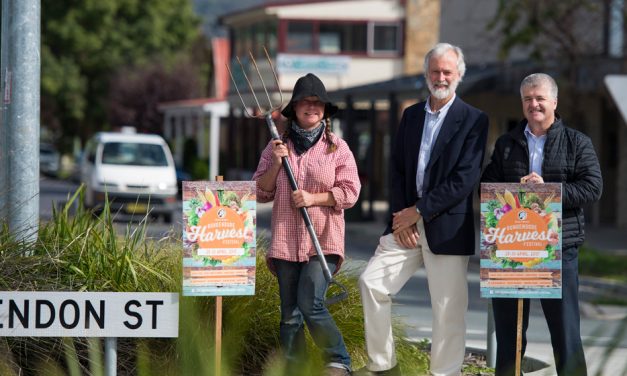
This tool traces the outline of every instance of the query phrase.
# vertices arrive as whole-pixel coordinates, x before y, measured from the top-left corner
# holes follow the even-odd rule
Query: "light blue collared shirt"
[[[527,123],[524,132],[527,140],[529,155],[529,173],[535,172],[542,177],[543,151],[547,136],[545,134],[541,136],[535,136],[531,131]]]
[[[416,174],[416,186],[419,197],[422,197],[422,191],[424,180],[424,176],[425,170],[429,162],[432,149],[435,144],[445,118],[456,97],[455,93],[452,98],[437,112],[432,111],[429,104],[430,96],[427,100],[425,106],[425,119],[421,142],[419,150],[417,171]]]

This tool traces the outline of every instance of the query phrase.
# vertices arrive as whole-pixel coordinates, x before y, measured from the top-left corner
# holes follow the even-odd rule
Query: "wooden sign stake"
[[[521,374],[522,346],[522,327],[523,305],[523,299],[519,297],[518,301],[517,318],[517,333],[516,350],[515,371],[515,375],[517,376]]]
[[[216,296],[216,306],[215,343],[215,352],[216,376],[221,376],[221,356],[222,334],[222,296]],[[220,175],[215,177],[215,181],[222,182],[224,177]]]
[[[216,331],[215,344],[216,372],[216,376],[221,376],[221,356],[222,334],[222,296],[216,296]]]

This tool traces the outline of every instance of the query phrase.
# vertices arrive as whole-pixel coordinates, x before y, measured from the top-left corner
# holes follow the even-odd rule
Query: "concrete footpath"
[[[627,375],[627,307],[619,306],[598,305],[593,302],[601,295],[614,296],[627,300],[627,286],[602,279],[580,277],[580,292],[582,319],[581,326],[589,374],[593,375],[614,376]],[[393,313],[407,325],[406,335],[409,339],[416,340],[431,337],[431,312],[425,271],[421,268],[394,298]],[[379,238],[385,228],[384,219],[387,208],[384,203],[377,203],[374,208],[374,221],[346,221],[346,269],[354,273],[360,273],[377,246]],[[489,300],[479,297],[479,258],[478,253],[470,259],[469,270],[469,308],[466,316],[467,324],[467,347],[484,353],[487,348],[487,327]],[[530,325],[527,334],[528,342],[526,355],[529,359],[527,366],[534,366],[535,371],[525,372],[525,375],[556,375],[548,330],[539,302],[532,302]],[[601,251],[627,255],[627,231],[587,228],[587,243],[592,247]],[[271,204],[259,204],[258,209],[258,229],[268,237],[271,211]]]

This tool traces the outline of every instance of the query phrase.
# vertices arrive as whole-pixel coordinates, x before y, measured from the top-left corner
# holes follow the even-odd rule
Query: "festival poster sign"
[[[485,298],[561,298],[562,249],[561,244],[562,216],[561,183],[529,184],[499,183],[482,183],[481,187],[480,284],[481,296]]]
[[[256,185],[255,181],[227,182],[193,181],[195,182],[183,182],[183,296],[215,296],[254,295],[255,289],[256,255]]]

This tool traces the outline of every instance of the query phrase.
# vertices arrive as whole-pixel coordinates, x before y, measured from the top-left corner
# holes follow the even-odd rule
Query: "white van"
[[[165,141],[161,136],[149,134],[137,134],[125,127],[124,132],[100,132],[88,141],[80,164],[80,177],[85,186],[85,206],[99,208],[108,199],[113,213],[144,214],[149,213],[162,216],[165,222],[170,222],[176,206],[178,192],[175,165],[170,151]]]

